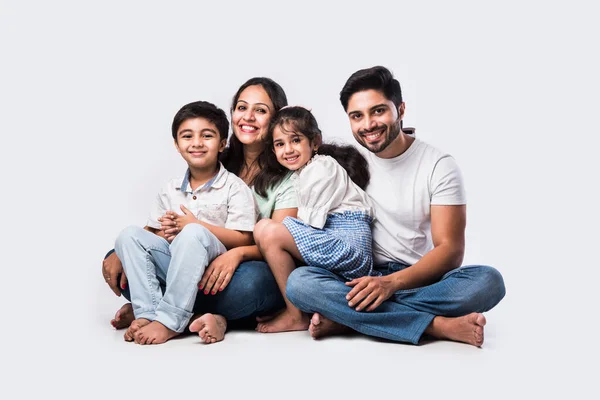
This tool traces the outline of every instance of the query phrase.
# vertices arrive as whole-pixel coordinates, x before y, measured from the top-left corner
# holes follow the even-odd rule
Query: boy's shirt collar
[[[226,177],[227,171],[219,161],[219,170],[217,174],[207,182],[203,185],[198,188],[193,192],[190,188],[190,172],[189,168],[187,169],[182,182],[180,186],[175,189],[180,190],[185,193],[190,193],[209,190],[211,188],[219,189],[223,187],[226,182]]]

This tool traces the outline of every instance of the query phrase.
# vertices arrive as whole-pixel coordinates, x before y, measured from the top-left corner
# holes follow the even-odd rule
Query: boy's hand
[[[196,218],[194,214],[188,210],[185,206],[181,205],[179,206],[184,214],[184,215],[175,214],[175,226],[178,230],[179,233],[187,224],[192,223],[199,223],[200,221]]]
[[[168,210],[164,216],[158,218],[158,221],[162,224],[160,229],[163,233],[165,239],[166,239],[170,244],[179,232],[176,226],[175,218],[177,217],[177,213]]]
[[[211,294],[213,295],[225,289],[229,283],[232,277],[242,260],[241,255],[237,249],[232,249],[219,256],[213,260],[205,271],[201,280],[198,285],[199,290],[203,290],[205,294]]]

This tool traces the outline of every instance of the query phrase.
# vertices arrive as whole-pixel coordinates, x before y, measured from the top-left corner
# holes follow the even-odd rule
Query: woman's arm
[[[214,294],[218,291],[222,291],[228,284],[238,266],[244,261],[263,260],[263,256],[256,245],[247,245],[233,248],[213,260],[206,270],[199,284],[199,289],[204,291],[205,295],[209,293]],[[277,222],[281,222],[286,216],[297,217],[297,208],[286,208],[277,210],[272,213],[272,219]]]

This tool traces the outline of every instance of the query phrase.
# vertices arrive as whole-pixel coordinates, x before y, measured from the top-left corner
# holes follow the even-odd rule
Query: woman
[[[256,245],[234,248],[216,258],[206,270],[201,280],[194,310],[196,314],[190,326],[190,331],[197,332],[207,344],[223,340],[228,321],[240,323],[259,316],[271,314],[285,306],[283,299],[273,276]],[[260,77],[250,79],[241,86],[233,98],[231,109],[232,136],[229,145],[220,160],[228,170],[241,178],[252,188],[256,177],[264,164],[261,155],[265,149],[263,139],[266,135],[271,119],[278,110],[287,105],[287,99],[282,87],[269,78]],[[271,185],[265,197],[255,194],[261,218],[269,217],[279,223],[287,216],[295,217],[297,213],[297,202],[295,193],[288,175]],[[114,292],[119,296],[122,290],[127,298],[125,275],[121,274],[122,268],[116,255],[110,254],[103,263],[103,273]],[[131,306],[128,302],[118,311],[111,323],[117,329],[128,327],[134,319]],[[177,228],[169,226],[170,221],[164,221],[166,233],[177,234]],[[135,339],[135,332],[129,328],[125,336]]]

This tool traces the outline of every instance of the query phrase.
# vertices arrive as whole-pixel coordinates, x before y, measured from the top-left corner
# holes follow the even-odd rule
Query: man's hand
[[[125,289],[127,283],[127,279],[125,274],[123,270],[122,264],[114,251],[112,254],[105,258],[102,264],[102,273],[106,283],[108,284],[111,289],[117,296],[121,296],[121,289]],[[119,274],[120,276],[120,282],[117,281]]]
[[[213,260],[205,271],[201,280],[198,285],[199,290],[203,290],[205,294],[209,293],[214,294],[225,289],[242,260],[242,257],[236,249],[232,249],[219,256]]]
[[[345,283],[353,288],[346,297],[349,306],[354,307],[356,311],[360,311],[366,308],[366,311],[373,311],[386,300],[390,298],[395,293],[396,289],[391,278],[388,276],[376,277],[368,276],[364,276]]]

